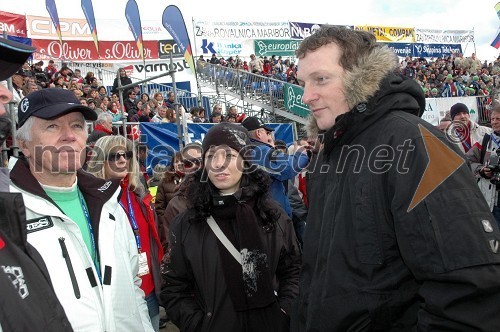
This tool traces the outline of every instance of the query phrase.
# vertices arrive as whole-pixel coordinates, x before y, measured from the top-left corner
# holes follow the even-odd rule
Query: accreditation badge
[[[139,269],[138,276],[143,276],[149,274],[149,269],[147,260],[147,256],[146,252],[141,252],[139,255]]]

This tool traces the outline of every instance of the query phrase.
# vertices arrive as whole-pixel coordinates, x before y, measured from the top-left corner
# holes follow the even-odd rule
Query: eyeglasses
[[[115,162],[119,161],[121,157],[125,158],[126,160],[130,160],[133,156],[133,152],[131,151],[127,151],[125,152],[109,153],[107,157],[107,160],[111,162]]]
[[[184,168],[189,169],[195,167],[199,167],[201,164],[201,158],[193,158],[191,159],[184,159],[182,162]]]

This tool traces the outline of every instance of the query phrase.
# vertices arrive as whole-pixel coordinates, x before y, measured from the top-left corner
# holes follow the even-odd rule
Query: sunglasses
[[[133,152],[131,151],[127,151],[125,152],[109,153],[107,157],[107,160],[111,162],[113,162],[120,161],[118,160],[122,157],[126,159],[126,160],[130,160],[133,156]]]
[[[184,159],[182,162],[184,168],[189,169],[195,167],[199,167],[201,164],[201,158],[194,158],[192,159]]]

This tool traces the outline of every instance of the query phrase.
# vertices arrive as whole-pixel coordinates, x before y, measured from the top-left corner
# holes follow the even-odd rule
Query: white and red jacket
[[[81,170],[77,172],[77,184],[87,204],[94,233],[100,265],[100,276],[97,271],[81,235],[78,225],[61,211],[47,195],[30,171],[27,162],[20,159],[13,165],[10,176],[11,180],[10,191],[22,193],[26,209],[28,242],[37,249],[46,264],[54,289],[74,330],[94,332],[99,331],[153,331],[143,293],[140,288],[141,280],[138,276],[138,254],[135,239],[126,214],[118,202],[119,182],[99,179]]]

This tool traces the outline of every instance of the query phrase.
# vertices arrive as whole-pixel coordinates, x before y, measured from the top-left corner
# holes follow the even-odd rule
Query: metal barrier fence
[[[216,89],[221,88],[239,94],[242,100],[248,97],[254,100],[265,102],[277,108],[283,108],[284,94],[284,90],[286,79],[286,75],[282,75],[274,77],[268,77],[255,74],[245,71],[208,63],[197,66],[198,79],[213,85]]]
[[[77,68],[81,71],[83,79],[91,71],[103,87],[104,85],[109,95],[111,93],[112,85],[117,75],[117,71],[111,70],[110,67],[105,67],[105,64],[93,63],[82,63],[58,59],[53,59],[58,69],[65,65],[74,72]],[[198,95],[187,90],[176,88],[177,101],[184,106],[188,111],[191,107],[202,106],[206,109],[210,109],[210,104],[207,98],[201,98]],[[152,83],[147,84],[139,85],[142,93],[147,93],[151,99],[155,92],[161,92],[165,100],[168,93],[173,90],[172,84]],[[145,79],[131,76],[130,77],[133,83]]]

